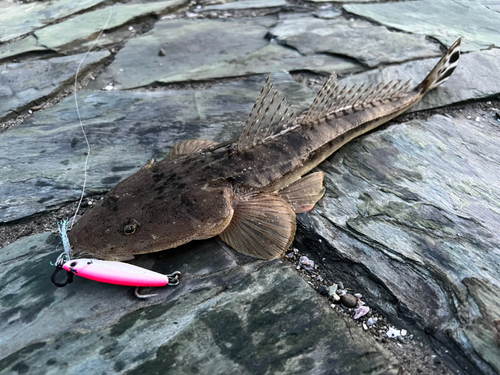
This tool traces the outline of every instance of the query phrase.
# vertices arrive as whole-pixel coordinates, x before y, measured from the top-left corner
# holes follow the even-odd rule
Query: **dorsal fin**
[[[351,111],[358,111],[366,108],[384,103],[388,101],[397,99],[409,89],[411,80],[403,84],[401,80],[394,84],[392,81],[388,83],[382,82],[375,86],[372,82],[367,88],[364,83],[359,88],[356,84],[350,87],[346,85],[341,87],[334,72],[332,74],[322,87],[310,107],[307,113],[301,120],[301,125],[309,126],[313,126],[317,124],[328,115],[332,115],[338,118]]]
[[[294,114],[290,109],[290,105],[287,104],[286,99],[277,92],[272,84],[269,76],[255,103],[249,116],[244,126],[238,141],[237,148],[238,152],[244,152],[259,144],[264,142],[265,139],[286,129],[290,121]]]

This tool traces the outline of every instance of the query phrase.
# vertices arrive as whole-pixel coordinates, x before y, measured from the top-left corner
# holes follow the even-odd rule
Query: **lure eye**
[[[69,265],[72,267],[75,267],[77,264],[77,262],[73,262]]]
[[[124,227],[124,232],[126,235],[130,235],[136,232],[136,225],[134,224],[129,224]]]

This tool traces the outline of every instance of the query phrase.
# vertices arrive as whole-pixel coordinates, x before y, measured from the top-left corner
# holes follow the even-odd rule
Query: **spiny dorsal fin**
[[[255,103],[249,116],[244,126],[239,139],[237,147],[238,152],[244,152],[257,145],[264,142],[265,139],[286,129],[290,121],[294,114],[290,109],[290,105],[287,104],[286,99],[278,93],[270,82],[270,76],[269,76]]]
[[[312,126],[317,124],[328,115],[332,115],[338,118],[351,111],[358,111],[373,106],[385,103],[390,100],[396,100],[403,94],[409,90],[411,79],[403,84],[401,80],[393,84],[393,81],[388,83],[382,82],[377,85],[371,84],[367,87],[364,83],[359,88],[356,84],[350,87],[346,85],[341,87],[334,72],[321,88],[306,114],[301,121],[301,125]]]
[[[181,141],[175,144],[172,148],[167,158],[167,159],[171,159],[177,156],[177,155],[190,154],[194,153],[198,151],[218,144],[217,142],[208,140],[203,140],[197,139],[195,140],[189,140]]]

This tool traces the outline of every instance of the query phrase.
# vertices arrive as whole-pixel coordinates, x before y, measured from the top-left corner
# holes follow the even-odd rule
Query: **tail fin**
[[[417,88],[423,93],[425,93],[433,89],[441,84],[446,81],[453,72],[457,66],[460,53],[461,38],[459,38],[449,49],[433,69],[424,80]]]

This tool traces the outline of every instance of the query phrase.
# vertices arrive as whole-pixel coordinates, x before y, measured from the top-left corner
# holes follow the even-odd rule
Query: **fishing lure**
[[[159,273],[126,263],[114,261],[105,261],[96,259],[83,258],[79,259],[73,259],[66,262],[56,270],[53,276],[53,281],[56,286],[64,286],[68,283],[72,282],[72,274],[92,280],[105,283],[128,286],[136,286],[135,295],[139,298],[149,298],[158,294],[141,295],[139,292],[139,287],[161,287],[169,285],[174,286],[179,284],[179,279],[181,272],[177,271],[168,275],[164,275]],[[68,272],[68,278],[65,284],[55,282],[54,277],[61,268]]]
[[[68,221],[64,220],[58,224],[58,229],[63,242],[64,251],[59,257],[56,263],[56,269],[52,277],[52,282],[59,287],[63,287],[73,281],[73,274],[92,280],[105,283],[128,286],[136,286],[135,295],[139,298],[149,298],[158,294],[143,295],[139,294],[139,287],[161,287],[169,285],[173,286],[179,284],[179,279],[181,272],[177,271],[169,275],[165,275],[136,266],[127,263],[86,258],[76,259],[71,259],[72,251],[67,237]],[[63,269],[67,271],[67,278],[65,282],[61,283],[56,280],[56,274]]]

